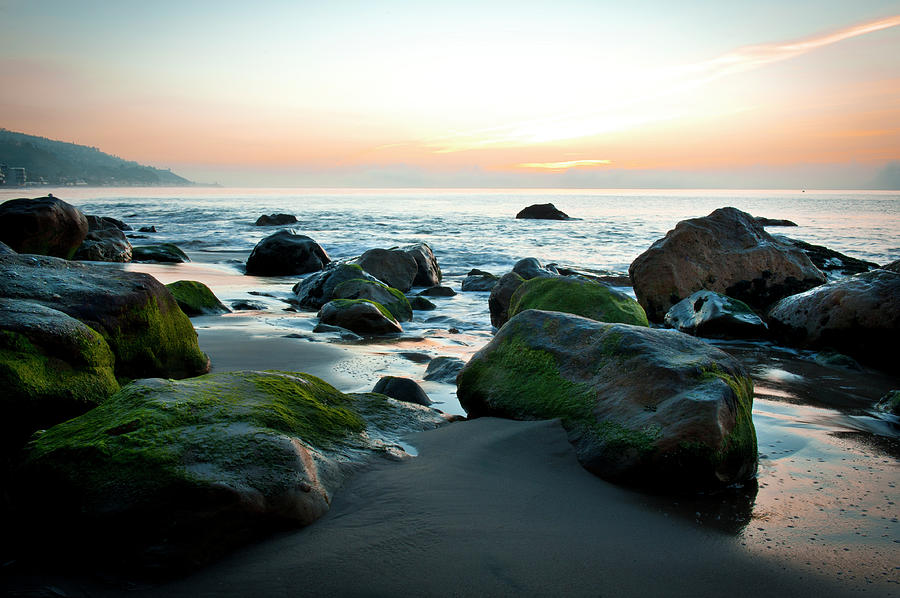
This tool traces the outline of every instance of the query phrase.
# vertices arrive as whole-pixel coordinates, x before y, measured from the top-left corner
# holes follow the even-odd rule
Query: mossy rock
[[[412,308],[409,301],[403,293],[396,289],[379,282],[363,279],[353,279],[341,283],[336,286],[332,294],[334,299],[366,299],[378,303],[388,310],[394,319],[398,321],[408,321],[412,319]]]
[[[205,284],[195,281],[180,280],[166,285],[169,290],[183,312],[189,316],[207,315],[231,312],[231,310],[222,303]]]
[[[530,420],[560,418],[583,466],[602,477],[661,490],[684,490],[732,484],[754,476],[758,449],[752,419],[753,388],[751,379],[738,362],[728,354],[688,335],[640,326],[606,323],[558,312],[527,310],[511,318],[490,342],[470,360],[457,378],[459,401],[470,417],[491,416]]]
[[[402,332],[402,327],[385,307],[374,301],[363,299],[335,299],[324,305],[318,314],[321,323],[341,327],[356,333],[366,335],[378,335]]]
[[[141,246],[134,246],[132,249],[132,261],[137,262],[185,263],[191,261],[189,257],[178,247],[175,244],[167,243],[162,244]]]
[[[574,276],[537,277],[526,281],[517,288],[511,297],[508,311],[510,317],[529,309],[557,311],[581,316],[604,322],[632,324],[642,326],[649,326],[646,314],[641,306],[636,301],[604,284]]]
[[[46,431],[30,444],[23,472],[23,500],[55,530],[54,543],[66,537],[56,526],[75,532],[73,538],[96,537],[104,558],[137,560],[142,566],[181,570],[199,565],[274,528],[308,525],[327,511],[335,491],[354,468],[376,455],[404,455],[398,443],[402,435],[435,427],[445,421],[435,410],[403,403],[378,394],[344,394],[318,378],[303,373],[246,371],[212,374],[182,381],[149,379],[132,382],[94,410]]]
[[[346,281],[361,279],[373,282],[381,282],[363,270],[361,266],[344,262],[331,262],[323,271],[312,274],[295,285],[292,290],[300,307],[311,309],[319,309],[334,298],[334,291],[337,286]]]

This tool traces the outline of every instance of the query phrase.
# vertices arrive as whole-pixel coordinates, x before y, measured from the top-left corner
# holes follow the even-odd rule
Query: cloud
[[[540,169],[555,171],[567,170],[571,168],[576,168],[607,165],[613,163],[609,160],[595,159],[583,159],[581,160],[576,160],[557,162],[523,163],[516,165],[517,168]]]

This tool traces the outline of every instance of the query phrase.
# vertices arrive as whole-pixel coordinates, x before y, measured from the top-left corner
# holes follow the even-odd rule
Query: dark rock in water
[[[555,267],[551,265],[546,266],[542,266],[537,258],[529,257],[520,260],[515,264],[512,271],[516,273],[526,280],[538,277],[547,277],[558,276],[559,274]]]
[[[464,361],[455,357],[443,356],[432,359],[427,368],[423,380],[447,383],[455,383],[457,375],[465,365]]]
[[[545,204],[534,204],[523,209],[516,216],[517,219],[532,219],[555,220],[567,220],[571,218],[563,212],[559,210],[551,203]]]
[[[876,406],[880,410],[900,416],[900,390],[892,390],[883,396],[879,401]]]
[[[360,466],[377,456],[405,456],[398,443],[404,435],[440,426],[446,420],[433,409],[397,401],[379,394],[344,394],[318,378],[302,373],[241,371],[215,374],[182,381],[146,379],[128,385],[96,409],[46,431],[30,445],[17,492],[34,515],[37,536],[53,533],[54,544],[70,541],[62,551],[83,550],[85,538],[96,539],[90,558],[143,567],[158,574],[182,573],[222,556],[226,552],[272,531],[308,525],[326,513],[338,488]]]
[[[287,225],[297,223],[298,221],[294,215],[281,213],[275,213],[268,215],[262,215],[255,221],[255,226],[270,226]]]
[[[416,259],[404,250],[396,249],[370,249],[353,261],[359,265],[367,272],[384,283],[403,292],[409,291],[418,274],[418,267]]]
[[[873,365],[892,370],[896,369],[896,345],[900,330],[900,273],[878,269],[837,280],[800,294],[785,298],[773,306],[768,315],[770,329],[787,343],[807,347],[832,349]]]
[[[14,255],[18,253],[14,251],[14,250],[4,243],[0,241],[0,255]]]
[[[757,223],[764,227],[797,227],[798,225],[792,221],[785,219],[775,219],[757,216],[755,219]]]
[[[409,378],[390,376],[383,376],[376,384],[372,392],[383,394],[399,401],[409,403],[425,406],[430,406],[432,402],[422,388],[413,380]]]
[[[500,278],[498,282],[491,291],[488,302],[492,326],[499,328],[509,319],[508,310],[510,301],[513,294],[526,280],[516,272],[509,272]]]
[[[403,293],[382,283],[358,278],[342,282],[334,288],[332,295],[333,299],[366,299],[378,303],[387,309],[395,319],[401,322],[412,320],[412,308],[408,300]]]
[[[68,420],[96,406],[119,389],[114,373],[114,356],[102,336],[81,322],[57,310],[25,300],[0,298],[0,381],[3,415],[0,419],[0,447],[4,455],[25,443],[34,431]]]
[[[404,247],[403,250],[415,259],[417,266],[417,272],[413,282],[413,286],[420,286],[427,287],[439,285],[442,279],[442,273],[440,268],[431,248],[427,243],[422,242],[410,246]]]
[[[111,217],[90,215],[86,215],[89,225],[89,230],[99,230],[111,228],[115,228],[121,231],[129,231],[133,230],[132,227],[120,220]]]
[[[743,367],[730,355],[696,338],[672,331],[603,322],[556,312],[528,310],[510,319],[484,348],[475,354],[458,376],[457,396],[470,417],[492,416],[528,420],[560,418],[583,466],[601,477],[664,490],[679,490],[728,485],[752,478],[756,469],[757,449],[752,417],[753,383]]]
[[[894,272],[900,273],[900,259],[895,261],[881,267],[882,269]]]
[[[423,297],[417,295],[410,298],[409,300],[411,308],[416,311],[430,311],[436,309],[436,305],[427,299]]]
[[[402,328],[387,309],[377,303],[363,299],[335,299],[325,304],[318,313],[321,323],[342,327],[359,334],[371,334],[378,335],[402,332]]]
[[[642,307],[632,298],[601,283],[578,277],[556,277],[548,278],[534,278],[523,283],[516,289],[510,299],[508,313],[510,318],[526,310],[533,309],[562,312],[581,316],[604,322],[623,323],[648,327],[649,323]]]
[[[165,285],[169,290],[184,313],[189,316],[210,315],[230,312],[231,310],[222,303],[205,284],[195,281],[182,280]]]
[[[127,237],[125,238],[132,239],[146,239],[150,238],[146,235],[140,235],[130,234],[125,236]]]
[[[434,286],[423,290],[418,293],[419,296],[444,297],[448,297],[455,296],[456,292],[452,288],[444,286]]]
[[[761,311],[783,297],[803,291],[825,282],[825,277],[801,250],[782,243],[767,233],[750,215],[733,208],[720,208],[705,217],[682,221],[662,239],[658,240],[631,264],[629,272],[636,295],[651,321],[659,322],[673,305],[698,290],[711,290],[740,300]]]
[[[768,329],[765,323],[751,308],[741,301],[710,291],[703,290],[696,292],[674,305],[665,315],[665,324],[669,327],[691,335],[710,338],[734,339],[763,337],[767,335]]]
[[[862,371],[863,369],[857,361],[849,356],[831,351],[822,351],[815,354],[814,361],[819,364],[827,367],[831,367],[857,371]]]
[[[246,271],[248,275],[275,276],[310,273],[322,270],[332,260],[321,246],[308,236],[298,234],[290,229],[283,229],[259,241],[251,252],[246,264]]]
[[[415,363],[427,363],[432,360],[431,356],[426,353],[420,352],[400,352],[399,355]]]
[[[189,257],[176,245],[169,243],[165,243],[156,245],[136,246],[132,247],[132,261],[137,262],[183,263],[191,261]]]
[[[243,300],[238,300],[231,303],[232,309],[238,311],[262,311],[266,310],[266,306],[261,303],[251,301]]]
[[[118,378],[137,378],[159,376],[170,378],[181,378],[205,373],[209,368],[209,359],[199,349],[195,330],[168,290],[154,278],[146,274],[125,271],[118,267],[68,261],[50,257],[27,255],[0,256],[0,297],[28,300],[62,312],[81,321],[103,337],[115,356],[115,373]]]
[[[49,196],[33,199],[23,198],[9,200],[0,204],[0,240],[13,250],[21,254],[31,254],[46,255],[70,259],[86,237],[88,230],[88,223],[83,213],[73,206],[61,200]]]
[[[342,283],[350,280],[359,279],[376,282],[380,282],[374,277],[364,271],[359,265],[342,262],[332,262],[321,272],[313,274],[293,286],[292,291],[296,296],[298,304],[302,307],[309,309],[318,309],[334,298],[334,289]]]
[[[355,341],[363,340],[363,337],[342,327],[325,324],[320,322],[314,327],[313,332],[316,333],[338,333],[342,340]]]
[[[145,233],[157,233],[158,231],[155,226],[145,226],[140,228],[139,227],[138,232]]]
[[[480,292],[491,291],[498,282],[500,277],[490,273],[477,270],[472,270],[463,281],[460,289],[465,292]]]
[[[126,225],[114,219],[91,216],[87,216],[89,229],[84,241],[74,255],[74,259],[85,261],[100,261],[126,263],[131,261],[133,249],[118,224]]]
[[[781,235],[775,235],[776,240],[799,249],[807,255],[815,266],[827,275],[830,280],[879,268],[878,264],[848,256],[822,246],[816,245]]]

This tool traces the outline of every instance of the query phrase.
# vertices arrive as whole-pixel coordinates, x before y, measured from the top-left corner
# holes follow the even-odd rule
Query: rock
[[[416,311],[430,311],[436,309],[436,305],[427,299],[421,296],[416,295],[410,298],[409,300],[411,308]]]
[[[139,227],[138,232],[145,233],[157,233],[158,231],[155,226],[145,226],[140,228]]]
[[[792,221],[785,219],[775,219],[763,217],[755,217],[755,221],[759,224],[764,227],[797,227],[798,225]]]
[[[894,272],[900,273],[900,259],[890,263],[880,268],[882,269]]]
[[[4,243],[0,241],[0,255],[14,255],[18,253]]]
[[[125,263],[132,261],[133,248],[118,225],[128,226],[114,219],[91,216],[87,216],[89,229],[85,239],[74,255],[73,259],[85,261],[99,261]]]
[[[246,264],[246,273],[250,275],[277,276],[314,272],[322,270],[331,260],[323,248],[310,237],[298,234],[291,229],[283,229],[259,241],[251,252]]]
[[[799,249],[781,243],[766,232],[750,215],[733,208],[719,208],[706,217],[684,220],[634,260],[629,269],[634,290],[650,321],[660,322],[671,306],[698,290],[711,290],[745,302],[753,308],[762,311],[779,299],[824,283],[825,277]]]
[[[262,215],[255,221],[255,226],[274,226],[294,224],[298,222],[297,218],[294,215],[281,213],[275,213],[268,215]]]
[[[185,572],[274,530],[308,525],[326,513],[338,488],[359,466],[380,455],[404,456],[399,439],[410,433],[435,428],[446,420],[435,410],[394,400],[378,394],[343,394],[316,377],[301,373],[237,371],[180,381],[157,379],[139,380],[125,387],[97,409],[46,431],[31,444],[18,489],[39,523],[53,532],[54,544],[71,539],[71,548],[82,550],[86,539],[93,539],[100,556],[91,551],[91,558],[114,559],[114,563],[136,563],[155,573]]]
[[[0,240],[18,253],[46,255],[71,259],[87,235],[88,229],[87,220],[82,212],[73,206],[61,200],[49,196],[32,199],[24,198],[9,200],[0,204]]]
[[[442,297],[449,297],[454,296],[457,294],[452,288],[444,286],[433,286],[423,290],[418,293],[419,296]]]
[[[397,321],[410,321],[412,317],[412,307],[403,293],[398,290],[376,281],[361,279],[352,279],[339,284],[334,289],[332,295],[333,299],[366,299],[377,303],[386,308]]]
[[[599,476],[661,490],[679,490],[728,485],[752,478],[756,469],[757,448],[752,416],[753,385],[749,376],[734,358],[705,342],[677,332],[622,324],[610,324],[562,313],[529,310],[512,317],[486,346],[475,354],[459,375],[457,396],[470,417],[493,416],[527,420],[560,418],[583,466]]]
[[[132,261],[137,262],[181,263],[190,262],[190,258],[176,245],[169,243],[141,246],[134,246],[132,249]]]
[[[821,351],[814,355],[813,360],[820,365],[827,367],[838,368],[855,371],[864,371],[858,362],[849,356],[831,351]]]
[[[490,273],[478,270],[472,270],[463,281],[460,289],[465,292],[478,292],[491,291],[498,282],[500,277]]]
[[[864,362],[893,371],[896,367],[896,345],[900,329],[900,273],[879,269],[840,279],[799,294],[783,299],[773,306],[768,315],[770,329],[789,344],[815,348],[828,348],[851,356]]]
[[[387,309],[375,302],[363,299],[335,299],[325,304],[318,313],[321,323],[342,327],[359,334],[366,334],[377,335],[402,332],[402,328]]]
[[[538,277],[547,277],[558,276],[559,274],[555,267],[551,265],[544,267],[536,258],[528,257],[520,260],[515,264],[512,271],[516,273],[526,280]]]
[[[900,416],[900,390],[892,390],[885,394],[879,401],[876,406],[876,408],[894,415]]]
[[[551,278],[535,278],[526,281],[518,287],[511,297],[508,312],[510,318],[528,309],[535,309],[568,313],[593,319],[597,321],[623,323],[644,326],[649,325],[646,315],[640,305],[630,297],[611,288],[607,285],[578,277],[553,277]]]
[[[48,257],[28,255],[0,256],[0,297],[28,300],[62,312],[84,323],[103,337],[115,356],[115,371],[117,378],[138,378],[152,376],[181,378],[205,373],[209,368],[209,358],[199,350],[196,332],[167,289],[150,275],[125,271],[118,267],[99,264],[74,262]]]
[[[456,378],[459,372],[465,365],[464,361],[455,357],[441,356],[431,360],[426,369],[424,380],[431,381],[455,384]]]
[[[427,287],[439,285],[442,279],[442,273],[437,261],[429,245],[423,242],[402,248],[403,250],[415,259],[417,266],[417,272],[413,282],[413,286],[418,286]]]
[[[766,336],[769,331],[764,321],[745,303],[715,292],[702,290],[696,292],[674,305],[665,315],[665,324],[669,327],[691,335],[710,338],[757,338]]]
[[[516,272],[509,272],[500,278],[498,282],[491,291],[488,302],[492,326],[499,328],[509,319],[508,310],[511,297],[521,284],[525,283],[525,279]]]
[[[409,291],[418,273],[418,266],[415,258],[404,250],[396,249],[370,249],[354,260],[356,264],[360,265],[365,271],[384,283],[403,292]]]
[[[232,309],[238,311],[262,311],[266,310],[266,306],[261,303],[245,300],[232,301],[231,305]]]
[[[0,381],[3,416],[0,420],[0,446],[4,453],[23,444],[35,430],[46,428],[81,414],[99,404],[119,389],[114,373],[114,356],[102,336],[81,322],[57,310],[24,300],[0,298]]]
[[[296,296],[298,304],[302,307],[310,309],[318,309],[333,299],[334,289],[340,284],[347,281],[357,279],[379,282],[376,278],[365,272],[359,265],[342,262],[337,263],[332,262],[321,272],[312,275],[294,285],[292,291]]]
[[[851,257],[819,245],[815,245],[799,240],[776,234],[774,238],[783,243],[800,249],[809,257],[813,264],[831,280],[879,268],[878,264]]]
[[[555,220],[567,220],[571,218],[563,212],[559,210],[551,203],[545,204],[533,204],[521,210],[516,216],[517,219],[532,219]]]
[[[372,392],[382,394],[402,402],[415,404],[425,406],[430,406],[432,402],[422,388],[413,380],[409,378],[390,376],[383,376],[376,384]]]
[[[132,227],[120,220],[111,217],[90,215],[86,215],[86,219],[88,220],[89,230],[101,230],[111,228],[115,228],[121,231],[129,231],[133,230]]]
[[[182,280],[165,285],[169,290],[184,313],[189,316],[210,315],[230,312],[231,310],[222,303],[205,284],[195,281]]]

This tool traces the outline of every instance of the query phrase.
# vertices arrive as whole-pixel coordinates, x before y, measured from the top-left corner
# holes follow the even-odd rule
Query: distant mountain
[[[194,183],[169,171],[146,166],[107,154],[94,147],[89,147],[0,129],[0,164],[13,168],[24,167],[28,182],[45,182],[52,185],[84,184],[91,185],[126,185],[171,186],[190,185]]]

